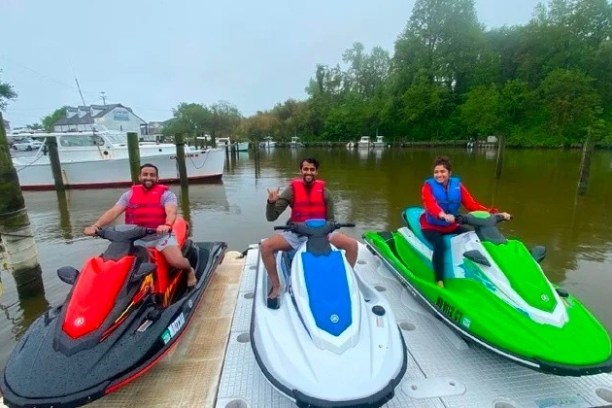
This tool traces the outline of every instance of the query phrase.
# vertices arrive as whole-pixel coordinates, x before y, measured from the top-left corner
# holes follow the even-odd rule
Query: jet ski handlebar
[[[355,223],[347,223],[318,220],[309,221],[297,223],[290,223],[285,225],[273,226],[274,230],[281,230],[294,232],[299,235],[310,236],[326,235],[335,230],[345,227],[355,227]]]
[[[464,224],[479,227],[483,227],[494,226],[499,223],[505,220],[501,214],[491,214],[487,212],[483,211],[476,211],[469,213],[456,215],[455,220],[460,224]]]
[[[156,234],[156,229],[143,227],[131,224],[127,224],[123,225],[119,225],[102,228],[96,231],[96,235],[112,242],[133,242],[146,236]]]

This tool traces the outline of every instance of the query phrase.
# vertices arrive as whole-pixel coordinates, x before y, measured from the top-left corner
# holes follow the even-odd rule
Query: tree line
[[[484,138],[489,135],[503,135],[509,146],[579,146],[589,137],[599,145],[612,146],[612,12],[612,4],[606,0],[550,0],[547,4],[541,3],[534,9],[533,17],[527,24],[486,30],[477,17],[474,0],[417,0],[404,30],[398,35],[392,55],[378,46],[369,51],[358,41],[342,54],[342,61],[333,66],[318,65],[305,89],[308,96],[305,100],[290,99],[246,118],[229,102],[221,101],[210,106],[193,103],[182,103],[173,110],[173,118],[166,122],[162,133],[169,135],[177,133],[208,134],[214,137],[229,136],[255,141],[270,136],[279,141],[287,141],[294,135],[311,142],[356,140],[361,135],[381,134],[390,142],[446,141]],[[62,112],[56,111],[42,120],[45,128]],[[3,100],[3,86],[0,82],[0,108]]]

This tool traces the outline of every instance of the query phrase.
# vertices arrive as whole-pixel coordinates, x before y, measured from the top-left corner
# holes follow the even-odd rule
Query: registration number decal
[[[180,330],[184,326],[185,322],[185,317],[183,313],[181,313],[167,328],[163,333],[161,337],[165,344],[169,344],[168,343]]]

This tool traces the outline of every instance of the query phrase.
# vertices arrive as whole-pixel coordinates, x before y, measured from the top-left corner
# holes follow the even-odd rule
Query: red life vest
[[[327,213],[324,197],[325,182],[321,180],[315,180],[308,188],[302,179],[294,179],[291,184],[293,191],[293,199],[291,217],[291,222],[303,222],[309,219],[319,218],[326,219]]]
[[[125,224],[135,224],[144,227],[151,228],[155,228],[166,223],[166,213],[165,208],[161,201],[162,195],[168,190],[167,186],[157,184],[149,190],[140,185],[136,185],[131,188],[131,196],[125,212]]]

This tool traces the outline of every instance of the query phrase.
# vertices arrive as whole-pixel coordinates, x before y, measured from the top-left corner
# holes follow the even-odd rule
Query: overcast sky
[[[305,99],[305,89],[318,63],[333,65],[341,63],[342,53],[358,41],[363,43],[369,53],[374,46],[381,46],[392,55],[395,39],[404,30],[415,0],[315,0],[301,1],[263,0],[114,0],[94,1],[72,0],[0,0],[0,70],[0,80],[11,83],[19,96],[3,113],[13,127],[34,123],[63,105],[77,106],[82,104],[75,81],[78,78],[86,104],[102,104],[101,91],[105,93],[107,103],[122,103],[146,121],[165,120],[172,116],[172,109],[182,102],[194,102],[210,105],[220,100],[232,102],[246,117],[290,98]],[[538,0],[475,0],[479,19],[488,28],[527,23]]]

